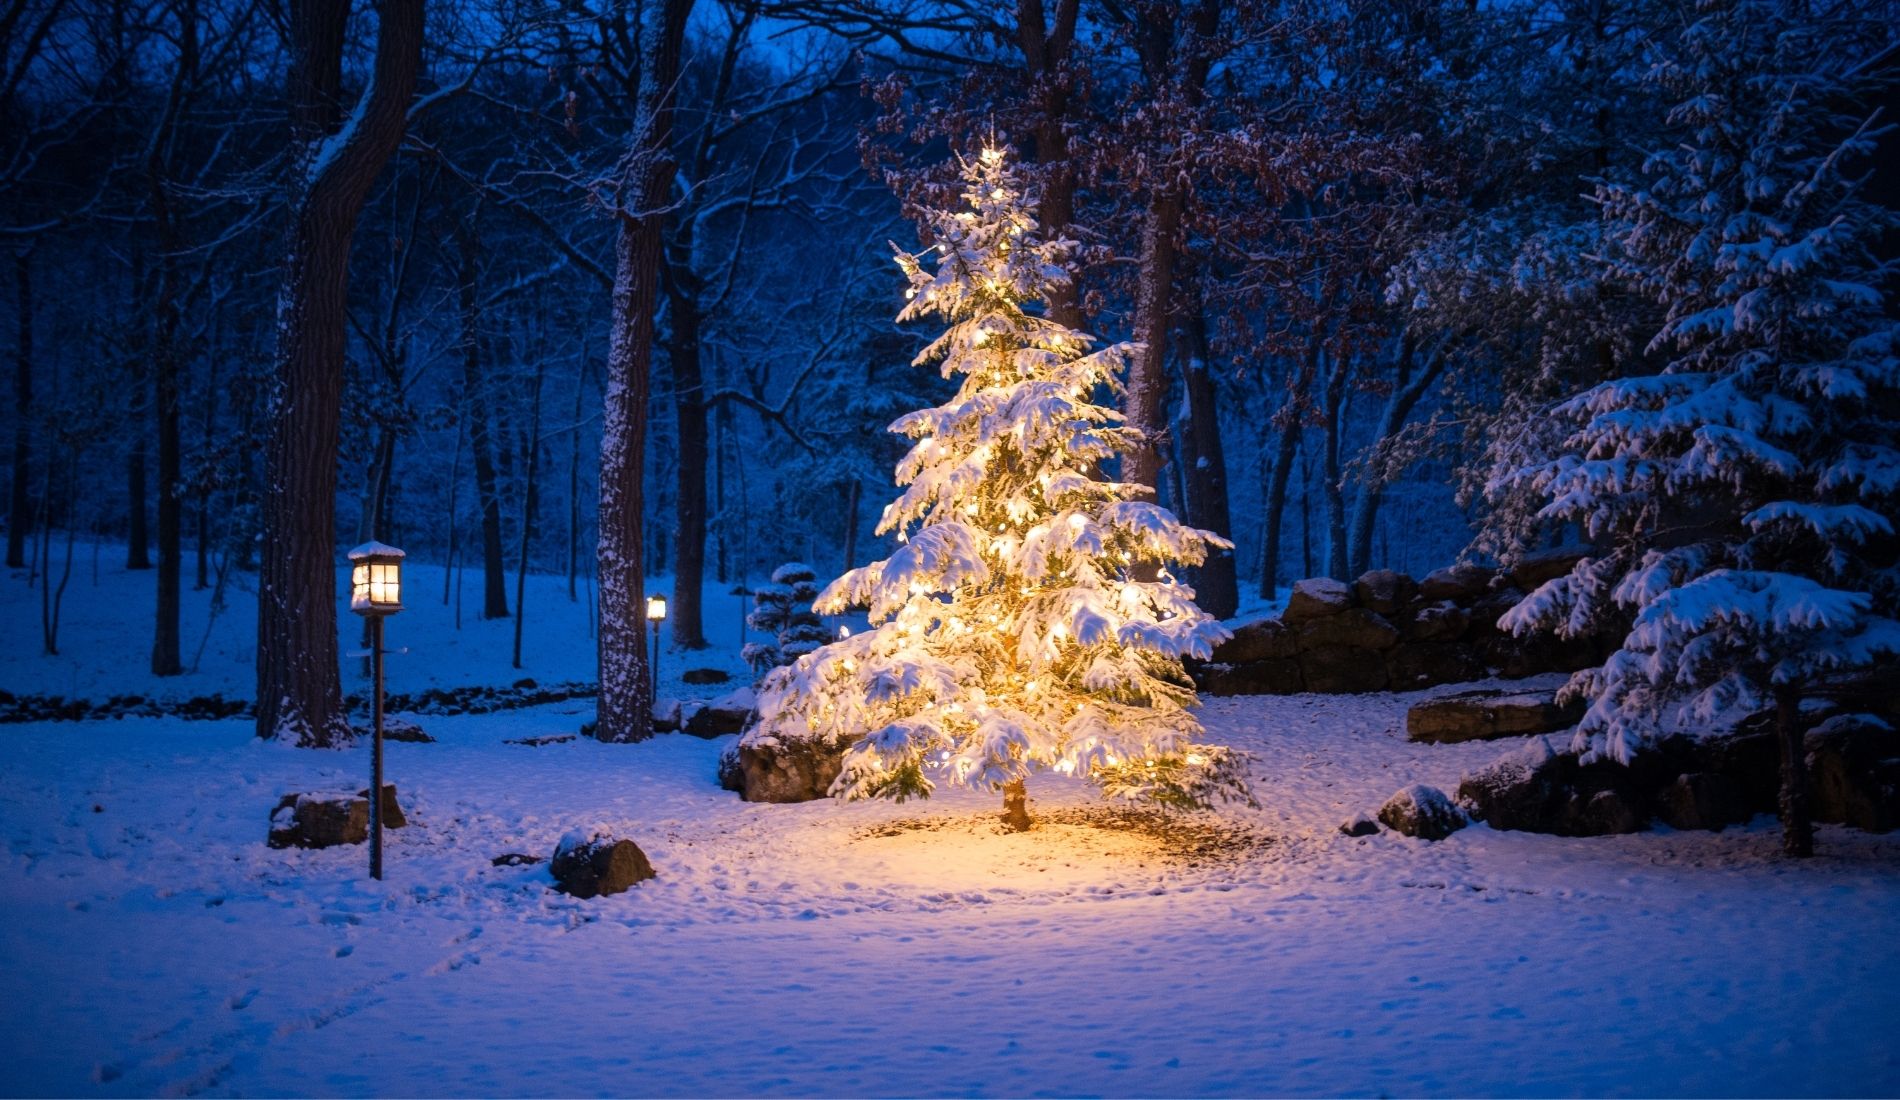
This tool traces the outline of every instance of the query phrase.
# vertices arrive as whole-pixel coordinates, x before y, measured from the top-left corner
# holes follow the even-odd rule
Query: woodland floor
[[[1900,839],[1823,828],[1816,860],[1782,861],[1771,820],[1724,832],[1565,839],[1471,827],[1436,845],[1391,835],[1348,840],[1335,825],[1413,780],[1447,786],[1509,745],[1411,746],[1401,733],[1408,696],[1210,699],[1204,715],[1214,736],[1253,752],[1259,807],[1171,821],[1103,806],[1076,783],[1040,779],[1030,787],[1041,828],[1009,836],[990,823],[995,797],[955,791],[925,803],[750,805],[716,786],[718,742],[668,734],[634,747],[575,741],[529,748],[506,740],[572,731],[591,709],[586,699],[496,714],[424,718],[437,744],[391,744],[389,767],[413,826],[390,835],[387,881],[366,880],[363,849],[271,851],[262,840],[280,792],[362,785],[366,751],[308,752],[254,741],[247,722],[149,719],[0,726],[0,1092],[61,1095],[504,1094],[1076,1095],[1337,1094],[1895,1095],[1900,1084]],[[568,828],[606,825],[645,848],[660,877],[614,898],[577,901],[550,890],[546,866],[492,867],[506,851],[547,855]],[[7,690],[30,669],[11,605]],[[76,640],[111,601],[77,602]]]

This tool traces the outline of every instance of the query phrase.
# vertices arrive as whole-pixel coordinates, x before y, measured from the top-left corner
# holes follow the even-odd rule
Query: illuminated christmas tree
[[[821,592],[816,609],[827,614],[868,607],[873,629],[830,643],[767,677],[751,739],[815,740],[846,751],[831,793],[849,798],[928,796],[938,780],[1004,791],[1006,823],[1028,827],[1023,780],[1045,770],[1087,778],[1108,794],[1189,808],[1248,795],[1240,755],[1200,740],[1196,694],[1181,659],[1208,657],[1227,631],[1199,609],[1168,567],[1199,563],[1221,537],[1182,525],[1140,486],[1102,479],[1101,470],[1139,441],[1115,410],[1094,400],[1116,396],[1133,344],[1090,350],[1095,340],[1024,308],[1067,280],[1067,241],[1041,241],[1022,190],[1001,149],[987,149],[964,166],[966,210],[926,215],[935,246],[921,254],[896,253],[910,286],[899,322],[939,314],[951,327],[916,358],[962,380],[951,402],[903,416],[890,429],[916,442],[895,472],[906,491],[883,512],[878,533],[895,532],[900,547],[890,558],[847,573]]]

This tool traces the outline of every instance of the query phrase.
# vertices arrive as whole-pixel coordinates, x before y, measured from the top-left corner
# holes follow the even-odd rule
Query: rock
[[[386,782],[382,789],[382,801],[381,810],[383,827],[387,829],[404,828],[408,823],[406,817],[397,800],[396,785]],[[367,804],[369,789],[365,788],[356,793]]]
[[[687,684],[696,685],[707,685],[722,684],[730,681],[730,674],[723,670],[712,668],[696,668],[686,670],[682,675],[682,681]]]
[[[294,793],[283,796],[271,816],[268,843],[273,848],[291,847],[324,848],[338,845],[363,843],[367,840],[369,805],[367,797],[358,797],[345,792],[325,794]]]
[[[1378,810],[1378,820],[1401,834],[1428,840],[1441,840],[1467,825],[1465,817],[1441,790],[1421,784],[1414,784],[1394,793]]]
[[[844,747],[803,740],[794,741],[767,738],[754,742],[741,741],[736,752],[742,799],[751,802],[782,803],[802,802],[828,797],[830,787],[841,771]]]
[[[1417,593],[1417,584],[1410,576],[1390,570],[1373,570],[1362,575],[1354,582],[1353,593],[1360,605],[1382,615],[1391,616]]]
[[[1508,587],[1487,593],[1469,604],[1470,619],[1465,636],[1473,640],[1478,640],[1511,636],[1498,626],[1498,618],[1521,602],[1522,594],[1517,589]],[[1540,631],[1537,636],[1548,633]]]
[[[543,857],[536,856],[524,853],[507,853],[491,858],[491,865],[498,867],[509,866],[525,866],[538,864],[544,861]]]
[[[384,722],[384,740],[408,743],[434,743],[435,739],[429,735],[417,724],[411,720],[386,715]]]
[[[1311,578],[1295,582],[1286,607],[1281,617],[1286,624],[1298,624],[1340,613],[1352,607],[1352,590],[1343,582],[1329,578]]]
[[[1471,645],[1459,642],[1414,642],[1401,644],[1385,652],[1388,679],[1391,690],[1400,691],[1477,679],[1483,675],[1484,668]]]
[[[1541,690],[1521,691],[1475,690],[1437,697],[1413,705],[1407,713],[1407,740],[1430,743],[1452,743],[1554,732],[1574,725],[1582,716],[1586,705],[1581,699],[1559,704],[1555,688]]]
[[[1872,714],[1844,714],[1828,718],[1805,736],[1811,812],[1816,821],[1840,823],[1871,832],[1886,833],[1900,824],[1900,738],[1888,723]]]
[[[1513,585],[1524,592],[1531,592],[1547,581],[1569,574],[1586,555],[1582,552],[1568,548],[1540,551],[1524,556],[1510,569],[1509,578]]]
[[[571,734],[547,735],[518,739],[504,739],[504,744],[511,744],[535,747],[564,743],[577,740],[577,735]]]
[[[1377,652],[1341,646],[1322,646],[1300,654],[1298,664],[1304,689],[1309,692],[1333,694],[1374,692],[1384,690],[1387,684],[1385,664]]]
[[[1658,816],[1675,829],[1720,831],[1728,825],[1746,822],[1753,815],[1747,807],[1740,784],[1728,776],[1703,772],[1683,774],[1663,791],[1658,801]]]
[[[1266,659],[1231,665],[1215,663],[1198,664],[1190,670],[1200,693],[1215,696],[1295,694],[1305,690],[1298,662],[1291,659]]]
[[[1419,607],[1402,632],[1407,638],[1420,641],[1453,640],[1463,636],[1470,622],[1470,612],[1448,600],[1442,600]]]
[[[657,732],[677,732],[681,727],[681,715],[682,705],[678,699],[661,699],[655,704],[652,714],[653,729]]]
[[[1380,826],[1372,817],[1362,811],[1350,819],[1340,824],[1338,828],[1343,835],[1350,837],[1361,837],[1375,835],[1380,832]]]
[[[1262,619],[1240,625],[1235,628],[1230,638],[1215,648],[1211,661],[1229,665],[1238,665],[1254,661],[1294,657],[1298,651],[1297,636],[1293,629],[1279,619]]]
[[[1448,599],[1457,602],[1469,602],[1486,593],[1494,572],[1487,568],[1470,564],[1459,564],[1436,570],[1419,581],[1419,594],[1426,600],[1435,601]]]
[[[1572,672],[1600,664],[1599,648],[1593,638],[1560,638],[1544,631],[1523,637],[1498,634],[1485,640],[1478,645],[1480,660],[1505,678],[1519,678],[1551,672]]]
[[[550,869],[558,890],[578,898],[590,898],[623,892],[638,883],[656,877],[656,873],[642,850],[631,841],[599,833],[589,835],[576,830],[563,837],[551,860]]]
[[[1744,821],[1756,814],[1777,811],[1780,785],[1780,748],[1777,735],[1772,731],[1772,711],[1767,732],[1739,732],[1726,736],[1702,739],[1697,742],[1695,770],[1725,778],[1734,784]]]
[[[1350,608],[1330,616],[1304,621],[1296,628],[1298,647],[1302,652],[1325,647],[1342,646],[1365,650],[1382,650],[1390,648],[1399,641],[1399,631],[1377,613],[1363,608]]]
[[[1457,801],[1474,816],[1501,830],[1550,831],[1552,802],[1565,793],[1553,762],[1559,757],[1543,737],[1536,737],[1521,749],[1462,777],[1457,790]]]
[[[1622,790],[1604,789],[1591,794],[1582,806],[1579,823],[1574,835],[1611,835],[1632,833],[1641,830],[1646,822],[1646,816]]]
[[[519,691],[530,691],[538,688],[538,683],[532,678],[524,678],[516,680],[512,685],[512,688]]]
[[[688,734],[705,738],[715,737],[742,732],[749,721],[756,705],[756,698],[751,688],[742,687],[685,717],[680,728]]]
[[[738,745],[728,745],[722,751],[719,757],[717,767],[717,777],[720,788],[744,795],[744,776],[739,760]]]

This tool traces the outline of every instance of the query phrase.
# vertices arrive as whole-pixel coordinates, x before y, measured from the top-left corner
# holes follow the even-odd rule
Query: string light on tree
[[[1093,396],[1116,397],[1134,344],[1106,347],[1027,308],[1067,282],[1070,242],[1041,240],[1030,204],[1002,149],[991,147],[963,164],[965,211],[925,213],[933,248],[895,254],[909,285],[900,323],[935,314],[950,326],[916,358],[961,381],[952,401],[900,417],[890,429],[914,442],[895,472],[904,491],[883,513],[878,532],[895,534],[899,548],[890,558],[844,574],[818,597],[821,614],[868,608],[872,628],[832,642],[767,677],[749,740],[814,741],[843,751],[843,769],[830,791],[846,798],[927,796],[941,781],[1004,791],[1007,823],[1028,827],[1023,781],[1045,769],[1087,778],[1108,794],[1190,808],[1227,798],[1249,799],[1240,755],[1203,741],[1183,657],[1207,658],[1226,632],[1164,567],[1202,562],[1208,549],[1230,545],[1214,534],[1186,527],[1134,485],[1101,479],[1095,472],[1138,446],[1141,436]]]

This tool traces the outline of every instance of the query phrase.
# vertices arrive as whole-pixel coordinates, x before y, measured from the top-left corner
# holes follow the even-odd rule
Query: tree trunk
[[[672,368],[676,427],[676,515],[673,606],[669,615],[673,648],[684,650],[705,649],[702,600],[706,537],[708,436],[701,348],[701,319],[698,278],[690,263],[692,248],[690,223],[683,222],[674,244],[678,252],[667,279],[670,309],[669,360]]]
[[[567,586],[570,602],[578,602],[577,582],[580,532],[580,488],[579,465],[581,430],[580,426],[588,369],[587,351],[583,344],[580,367],[577,374],[571,423],[570,448],[568,467],[568,496],[566,574]]]
[[[1175,261],[1183,201],[1178,192],[1170,189],[1158,193],[1150,204],[1143,230],[1134,337],[1142,347],[1132,360],[1122,409],[1128,426],[1140,432],[1140,441],[1127,456],[1121,480],[1153,490],[1158,500],[1162,460],[1161,441],[1165,428],[1166,354]]]
[[[523,667],[522,653],[525,612],[525,579],[527,575],[538,504],[537,478],[541,445],[541,394],[545,369],[545,357],[538,357],[532,386],[530,443],[527,459],[515,599],[515,614],[512,663],[515,670]]]
[[[157,511],[158,558],[154,637],[150,670],[159,677],[183,673],[179,623],[182,556],[181,539],[182,516],[179,369],[176,340],[179,317],[175,263],[171,255],[163,254],[153,305],[155,312],[152,358],[158,441],[158,488]],[[161,230],[161,248],[169,252],[168,238],[174,235]]]
[[[1298,452],[1302,428],[1296,419],[1281,426],[1275,457],[1269,473],[1264,504],[1264,524],[1260,597],[1271,600],[1277,592],[1280,569],[1280,548],[1290,475]]]
[[[469,427],[472,461],[478,492],[484,574],[483,618],[491,620],[508,616],[500,498],[479,327],[480,313],[477,290],[478,248],[475,236],[464,221],[453,223],[460,259],[458,275],[461,312],[465,417]]]
[[[841,572],[848,571],[855,567],[862,489],[861,482],[854,477],[848,482],[846,509],[846,521],[843,543],[843,563]]]
[[[148,481],[147,443],[142,418],[135,415],[131,433],[130,450],[127,460],[127,550],[126,569],[134,571],[152,568],[147,505]]]
[[[1322,475],[1327,517],[1327,575],[1342,581],[1349,581],[1346,539],[1346,522],[1342,485],[1342,437],[1345,408],[1345,386],[1348,358],[1342,355],[1335,357],[1327,375],[1323,428]]]
[[[1441,374],[1448,357],[1442,348],[1421,367],[1416,364],[1416,351],[1411,334],[1407,333],[1401,341],[1393,388],[1382,411],[1359,483],[1354,503],[1348,540],[1350,572],[1356,577],[1371,568],[1371,545],[1374,526],[1386,483],[1384,452],[1403,428],[1415,408]]]
[[[424,7],[422,0],[379,0],[377,46],[367,97],[343,131],[339,95],[349,6],[314,0],[291,0],[289,23],[295,189],[290,199],[286,250],[277,311],[277,339],[263,505],[264,537],[259,581],[256,727],[258,734],[323,748],[349,738],[337,663],[335,548],[336,458],[344,368],[348,270],[354,228],[367,193],[401,139],[421,57]]]
[[[1027,809],[1028,802],[1025,783],[1022,779],[1007,782],[1003,788],[1004,804],[1001,819],[1006,832],[1024,832],[1031,829],[1032,822]]]
[[[628,155],[622,162],[615,275],[601,447],[598,556],[601,623],[596,737],[609,742],[639,741],[651,737],[651,676],[645,645],[643,542],[645,450],[657,287],[663,261],[664,208],[674,170],[671,152],[673,98],[691,0],[660,0],[642,9],[640,92]]]
[[[1188,350],[1183,366],[1188,431],[1181,443],[1187,513],[1193,525],[1231,539],[1232,530],[1223,445],[1220,430],[1216,387],[1209,365],[1211,354],[1204,317],[1198,311],[1187,320]],[[1215,618],[1228,618],[1238,610],[1238,581],[1232,549],[1210,549],[1207,561],[1195,570],[1197,603]]]
[[[1075,39],[1079,0],[1056,0],[1053,25],[1048,21],[1043,0],[1017,0],[1018,43],[1034,90],[1037,110],[1034,132],[1035,159],[1041,171],[1037,217],[1047,240],[1060,238],[1073,219],[1076,172],[1070,159],[1067,125],[1071,115],[1068,75],[1063,71]],[[1068,328],[1080,330],[1084,322],[1076,286],[1070,283],[1050,289],[1047,302],[1048,317]]]
[[[15,252],[17,336],[14,388],[15,415],[6,560],[7,568],[25,567],[26,539],[31,527],[32,508],[30,495],[33,334],[33,300],[30,247]]]
[[[1782,688],[1776,691],[1777,731],[1781,747],[1779,809],[1784,831],[1783,853],[1799,859],[1813,856],[1813,829],[1810,815],[1804,734],[1799,719],[1799,695],[1793,688]]]

